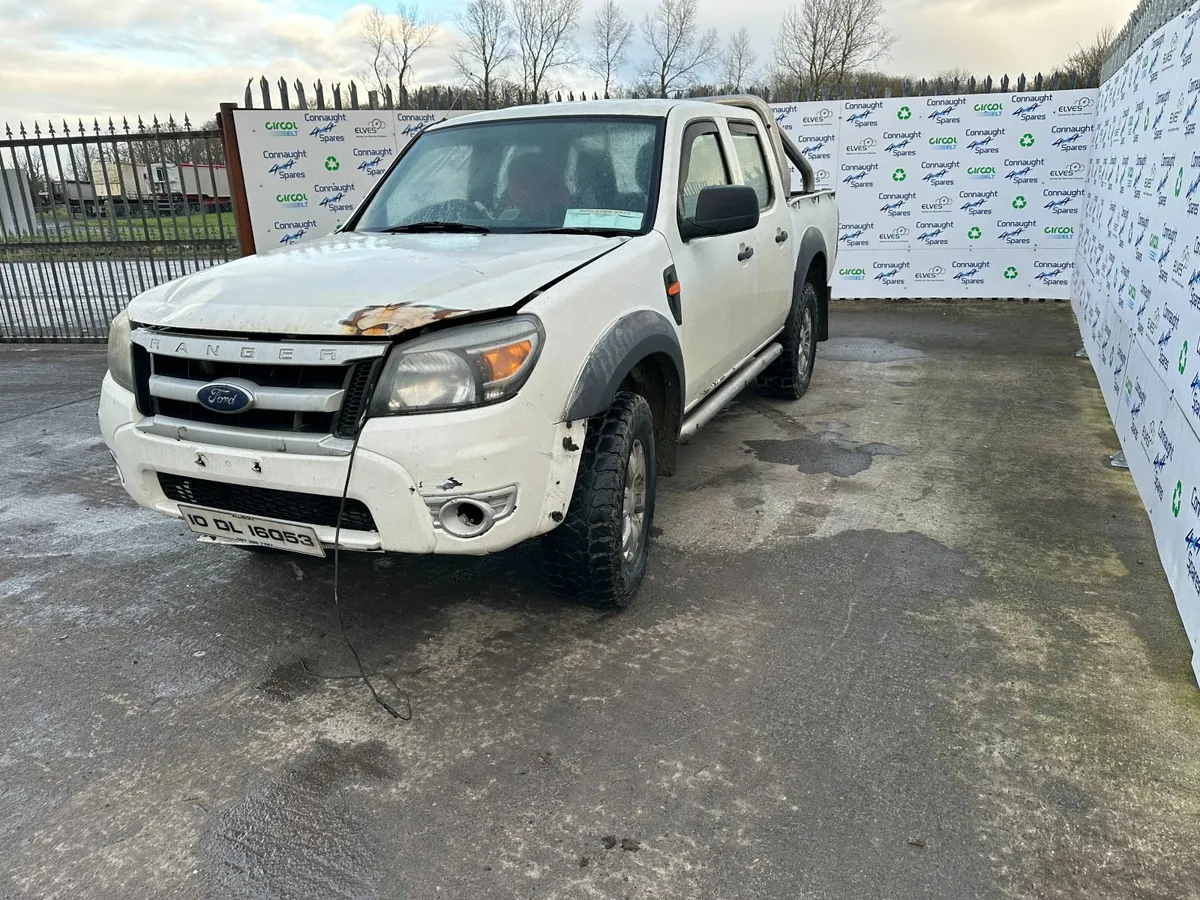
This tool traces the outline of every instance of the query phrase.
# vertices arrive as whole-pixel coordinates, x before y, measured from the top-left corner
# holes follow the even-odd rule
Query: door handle
[[[782,229],[778,229],[775,238],[776,244],[785,242],[789,237],[788,233]]]
[[[737,257],[738,261],[745,261],[751,258],[754,254],[754,247],[744,247],[739,253]]]

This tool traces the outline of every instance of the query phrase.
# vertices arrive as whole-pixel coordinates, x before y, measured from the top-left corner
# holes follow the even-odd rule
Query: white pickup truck
[[[675,470],[678,448],[752,380],[769,396],[797,400],[809,385],[818,341],[825,339],[838,224],[834,195],[814,188],[812,169],[760,99],[740,97],[703,101],[638,100],[542,105],[480,113],[433,125],[410,144],[337,234],[201,271],[139,295],[113,323],[98,419],[127,491],[139,504],[182,519],[212,542],[324,554],[326,549],[486,555],[541,535],[550,585],[572,599],[595,606],[624,606],[644,577],[658,477]]]

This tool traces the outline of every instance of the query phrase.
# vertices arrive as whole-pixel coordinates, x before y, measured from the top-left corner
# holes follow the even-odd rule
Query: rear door
[[[775,162],[759,126],[755,122],[730,119],[728,123],[733,154],[738,163],[742,183],[754,188],[760,202],[760,223],[754,234],[755,260],[758,265],[756,294],[747,300],[737,320],[742,342],[756,349],[782,328],[790,307],[797,236],[791,234],[791,214],[781,190]]]
[[[736,319],[757,292],[757,261],[746,251],[752,247],[757,233],[753,230],[738,234],[698,237],[686,242],[679,236],[678,219],[694,215],[700,190],[707,186],[734,184],[734,169],[715,120],[703,119],[690,122],[683,132],[674,227],[668,226],[666,230],[680,287],[681,330],[687,383],[686,392],[689,405],[705,393],[750,351],[745,345],[746,329],[737,324]]]

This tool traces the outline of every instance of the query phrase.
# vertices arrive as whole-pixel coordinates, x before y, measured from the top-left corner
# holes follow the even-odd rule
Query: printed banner
[[[1136,483],[1151,518],[1160,554],[1195,653],[1200,647],[1200,401],[1200,133],[1200,3],[1158,29],[1100,89],[1096,101],[1095,146],[1086,168],[1085,193],[1073,278],[1072,298],[1084,339]],[[1115,365],[1104,346],[1110,336],[1128,336],[1128,350]],[[1200,654],[1195,654],[1192,663],[1200,680]]]
[[[997,297],[1043,299],[1068,299],[1094,130],[1095,90],[889,98],[776,105],[776,118],[818,170],[818,186],[836,188],[840,213],[839,258],[834,290],[837,297]]]
[[[234,115],[256,249],[261,252],[327,235],[348,218],[404,146],[427,125],[444,118],[460,116],[463,112],[377,110],[237,110]]]

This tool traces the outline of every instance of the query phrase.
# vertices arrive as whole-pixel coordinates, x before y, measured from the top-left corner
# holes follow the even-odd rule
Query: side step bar
[[[755,357],[735,373],[719,388],[701,402],[686,418],[681,428],[679,441],[684,444],[692,437],[782,353],[782,346],[778,343],[772,343],[766,347]]]

